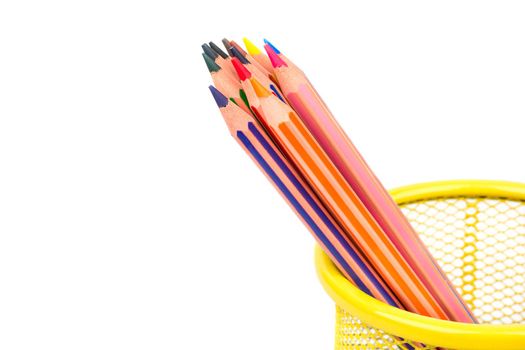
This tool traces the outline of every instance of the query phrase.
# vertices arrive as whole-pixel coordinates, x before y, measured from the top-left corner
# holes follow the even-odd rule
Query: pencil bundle
[[[248,40],[244,39],[246,51],[234,41],[223,39],[226,52],[212,42],[203,45],[203,56],[214,83],[210,90],[232,135],[288,203],[324,250],[345,276],[364,292],[388,304],[420,314],[441,319],[471,323],[478,322],[409,223],[336,120],[302,70],[269,42],[265,40],[265,54]]]

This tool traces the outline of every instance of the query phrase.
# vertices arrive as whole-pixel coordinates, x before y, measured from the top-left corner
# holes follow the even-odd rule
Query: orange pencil
[[[246,113],[233,104],[219,91],[212,86],[209,87],[232,136],[252,159],[290,206],[316,239],[321,246],[347,278],[365,292],[391,305],[398,307],[402,306],[378,275],[369,265],[366,259],[344,234],[338,225],[324,208],[310,188],[273,143],[252,115]]]
[[[403,257],[439,303],[451,320],[471,323],[477,321],[450,281],[441,269],[392,198],[368,166],[365,161],[302,71],[294,65],[288,65],[269,45],[265,45],[276,75],[282,89],[291,107],[295,110],[310,132],[351,187]]]
[[[252,109],[262,123],[269,132],[272,138],[300,171],[313,189],[352,241],[356,243],[407,310],[428,316],[443,319],[449,319],[444,311],[397,250],[368,211],[359,198],[342,176],[293,110],[287,105],[283,103],[252,76],[249,80],[259,100],[260,107]]]

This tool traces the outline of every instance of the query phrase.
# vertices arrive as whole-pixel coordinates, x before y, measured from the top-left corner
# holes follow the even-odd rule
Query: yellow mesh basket
[[[345,278],[320,248],[316,248],[316,266],[321,283],[336,304],[336,323],[335,350],[364,349],[482,349],[490,350],[525,349],[525,184],[490,181],[448,181],[409,186],[392,191],[392,195],[425,243],[478,319],[481,324],[469,324],[440,320],[419,315],[395,308],[379,301],[362,292]]]

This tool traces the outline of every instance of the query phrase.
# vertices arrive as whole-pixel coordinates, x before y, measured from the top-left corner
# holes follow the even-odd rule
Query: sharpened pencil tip
[[[207,67],[210,73],[215,72],[217,72],[222,69],[221,68],[218,64],[216,64],[214,60],[205,53],[202,53],[202,55],[205,61]]]
[[[222,42],[226,50],[231,57],[233,57],[232,53],[231,52],[232,45],[231,45],[229,40],[225,38],[224,39],[223,37]]]
[[[258,97],[266,97],[272,95],[272,93],[265,88],[257,79],[252,78],[251,80],[250,78],[250,82],[254,90],[254,91]]]
[[[213,50],[212,49],[209,45],[205,43],[206,44],[201,45],[202,49],[203,49],[204,53],[214,60],[218,57],[218,54]]]
[[[250,63],[242,54],[236,47],[232,47],[231,49],[232,57],[234,57],[238,59],[242,64],[250,64]]]
[[[264,43],[270,46],[275,52],[276,53],[279,55],[281,52],[270,42],[266,39],[264,39]]]
[[[211,41],[210,40],[209,45],[213,51],[214,51],[220,56],[224,59],[228,58],[228,54],[227,54],[218,46],[213,42]]]
[[[245,67],[237,57],[233,57],[231,61],[240,80],[243,81],[250,78],[251,74],[249,70]]]
[[[232,46],[233,47],[234,47],[241,53],[243,57],[247,55],[247,52],[245,51],[244,50],[240,45],[235,42],[236,41],[231,40],[230,43]]]
[[[260,49],[256,46],[248,39],[245,37],[244,36],[243,41],[245,46],[249,54],[253,56],[256,56],[262,53]]]
[[[209,89],[219,108],[222,108],[228,105],[228,98],[224,95],[212,85],[211,86],[210,84]]]
[[[266,44],[264,47],[268,55],[272,65],[275,68],[284,67],[282,66],[286,67],[288,66],[284,60],[276,53],[270,45]]]

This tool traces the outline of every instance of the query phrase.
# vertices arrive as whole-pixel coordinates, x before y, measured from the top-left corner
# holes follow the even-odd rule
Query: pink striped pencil
[[[295,66],[289,59],[284,60],[282,54],[272,45],[266,44],[265,48],[273,65],[275,74],[282,90],[291,107],[296,111],[314,137],[378,223],[391,241],[426,287],[432,294],[450,319],[461,322],[476,323],[476,319],[465,304],[459,294],[429,252],[394,201],[371,170],[302,71]]]

